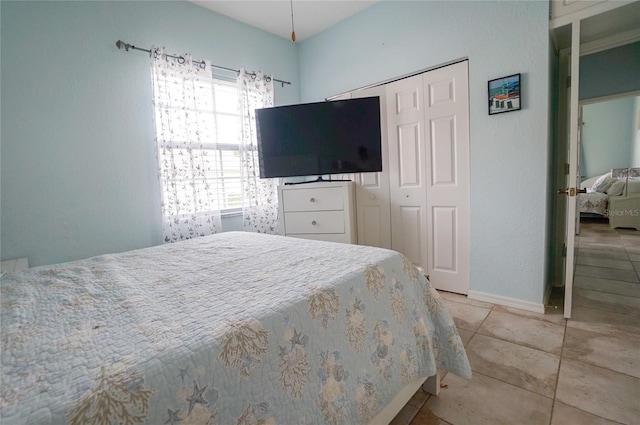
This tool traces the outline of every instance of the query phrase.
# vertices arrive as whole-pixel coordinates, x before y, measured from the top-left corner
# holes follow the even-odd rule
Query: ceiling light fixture
[[[293,0],[291,0],[290,4],[291,6],[291,25],[292,27],[291,38],[294,43],[296,40],[296,36],[294,26],[293,4]]]

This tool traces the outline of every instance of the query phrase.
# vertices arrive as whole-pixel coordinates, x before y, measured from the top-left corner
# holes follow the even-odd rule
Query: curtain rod
[[[130,49],[142,51],[151,54],[151,50],[137,47],[128,43],[123,42],[122,40],[119,40],[115,43],[119,50],[124,48],[127,52]],[[211,66],[216,68],[238,73],[241,71],[239,70],[212,64]],[[275,81],[281,83],[282,87],[286,84],[290,86],[291,82],[278,79],[271,77]],[[180,56],[176,56],[165,53],[166,56],[176,59],[185,59]],[[204,65],[205,61],[193,61]],[[257,75],[254,73],[248,73],[254,76]]]

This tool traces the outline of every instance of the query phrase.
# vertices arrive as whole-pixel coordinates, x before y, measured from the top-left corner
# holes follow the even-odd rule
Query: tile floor
[[[444,374],[440,396],[434,397],[419,390],[393,421],[391,425],[478,425],[482,424],[533,425],[640,424],[640,232],[633,230],[610,230],[604,223],[582,223],[580,236],[576,239],[577,253],[572,319],[564,320],[561,299],[550,303],[547,314],[543,315],[472,300],[457,294],[441,293],[454,318],[464,343],[474,374],[470,381],[451,374]]]

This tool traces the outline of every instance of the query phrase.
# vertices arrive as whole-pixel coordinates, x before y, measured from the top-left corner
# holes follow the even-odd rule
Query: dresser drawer
[[[344,213],[341,211],[322,211],[320,212],[293,212],[285,213],[285,228],[286,234],[340,234],[345,233]]]
[[[327,188],[301,189],[296,189],[286,190],[282,192],[283,202],[283,207],[285,212],[299,211],[335,211],[344,209],[344,189],[339,187],[329,187]]]

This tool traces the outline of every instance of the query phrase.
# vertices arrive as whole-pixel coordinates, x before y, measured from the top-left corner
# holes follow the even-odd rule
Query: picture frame
[[[508,112],[516,111],[521,109],[521,73],[515,74],[495,79],[488,81],[488,114],[493,115]]]

